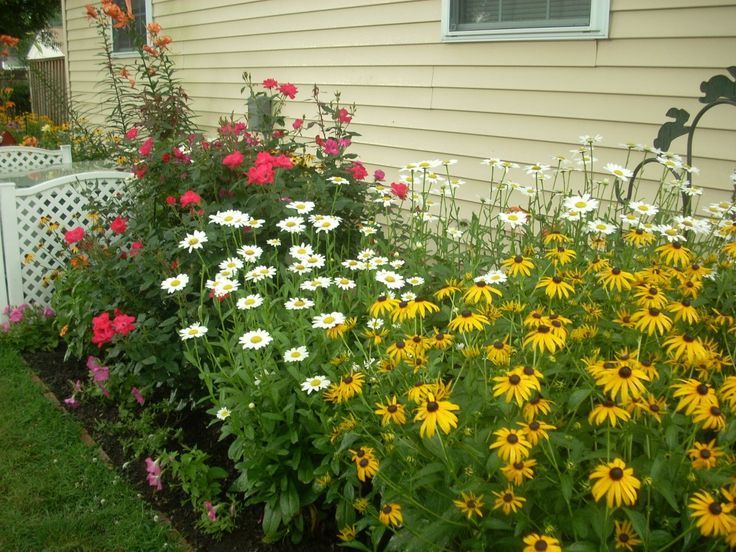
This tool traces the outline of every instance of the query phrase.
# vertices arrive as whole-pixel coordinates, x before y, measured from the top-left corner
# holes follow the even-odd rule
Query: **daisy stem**
[[[669,543],[658,549],[656,552],[662,552],[668,549],[672,546],[677,542],[682,539],[696,527],[693,524],[689,527]]]

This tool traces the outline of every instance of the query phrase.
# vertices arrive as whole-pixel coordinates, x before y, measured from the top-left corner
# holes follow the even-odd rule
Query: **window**
[[[443,41],[454,41],[576,39],[608,38],[609,0],[443,0]]]
[[[135,19],[133,24],[134,34],[127,29],[120,29],[112,28],[113,52],[117,54],[124,54],[136,51],[135,48],[134,36],[146,37],[146,26],[150,20],[150,0],[131,0],[132,11]],[[127,9],[125,0],[115,0],[115,2],[123,11],[127,13]]]

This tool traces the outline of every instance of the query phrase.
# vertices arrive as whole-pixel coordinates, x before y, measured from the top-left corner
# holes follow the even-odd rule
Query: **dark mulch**
[[[311,535],[304,541],[298,544],[287,542],[268,544],[262,542],[263,534],[261,527],[262,508],[243,506],[237,520],[237,527],[233,532],[223,535],[217,540],[197,530],[195,526],[198,515],[186,504],[184,495],[177,490],[165,487],[163,491],[154,492],[147,482],[144,462],[130,462],[125,470],[122,465],[128,461],[119,442],[107,433],[98,430],[98,420],[117,420],[117,409],[113,404],[100,401],[84,401],[79,408],[70,411],[81,423],[110,458],[112,462],[133,487],[157,510],[166,515],[174,526],[196,551],[217,552],[318,552],[339,550],[335,545],[335,527],[331,524],[325,524],[320,534]],[[37,352],[24,354],[24,359],[61,402],[72,393],[70,383],[76,380],[87,381],[87,368],[79,361],[64,361],[64,349],[49,352]],[[234,467],[227,457],[227,443],[218,442],[216,432],[207,427],[209,418],[196,411],[182,416],[179,423],[184,430],[185,442],[191,446],[195,445],[209,453],[213,464],[222,466],[230,473],[235,473]]]

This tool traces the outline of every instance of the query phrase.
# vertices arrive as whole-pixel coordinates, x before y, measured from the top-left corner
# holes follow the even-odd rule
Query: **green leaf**
[[[568,504],[572,496],[573,488],[573,484],[572,477],[568,474],[563,474],[560,479],[560,487],[563,497]]]
[[[592,389],[578,389],[571,393],[568,399],[568,407],[573,410],[577,409],[580,404],[590,395]]]
[[[279,499],[281,514],[284,521],[287,522],[299,511],[300,503],[298,494],[294,485],[285,477],[282,481],[282,487],[285,480],[286,484],[286,489],[280,493]]]
[[[623,509],[632,525],[634,530],[644,541],[648,540],[648,527],[646,519],[644,515],[638,511],[623,507]]]
[[[271,537],[275,537],[281,524],[281,510],[273,508],[270,503],[267,503],[264,509],[264,512],[262,525],[265,534]]]
[[[585,541],[579,541],[569,545],[565,545],[565,552],[598,552],[598,547],[592,543]]]

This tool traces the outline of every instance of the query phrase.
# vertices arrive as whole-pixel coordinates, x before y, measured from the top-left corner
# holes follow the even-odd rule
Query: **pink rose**
[[[238,151],[235,151],[224,158],[222,164],[232,169],[234,169],[240,165],[244,160],[243,154]]]
[[[293,129],[296,130],[300,129],[302,126],[304,122],[304,120],[299,118],[300,119],[295,119],[293,123],[292,124]]]
[[[360,161],[353,162],[348,170],[350,171],[352,175],[355,180],[361,180],[368,176],[368,172]]]
[[[409,187],[406,183],[394,182],[390,186],[393,193],[397,197],[402,200],[406,199],[408,193]]]
[[[151,152],[153,148],[153,139],[149,137],[144,142],[139,149],[139,154],[145,157],[149,155]]]
[[[265,184],[272,183],[274,179],[274,172],[272,166],[266,163],[259,165],[255,165],[248,170],[248,184],[256,184],[260,185]]]
[[[133,129],[128,130],[125,135],[127,140],[133,140],[137,137],[139,133],[139,129],[135,128],[131,128]]]
[[[339,149],[337,141],[331,138],[323,142],[323,150],[326,154],[331,156],[335,156],[339,155]]]
[[[375,181],[382,181],[385,179],[385,175],[384,171],[378,169],[374,171],[374,177]]]
[[[339,122],[344,123],[350,123],[352,119],[352,118],[349,114],[348,110],[344,108],[340,108],[337,114],[337,118]]]
[[[274,79],[272,78],[268,78],[264,80],[262,84],[264,88],[269,89],[275,88],[278,86],[278,82]]]
[[[181,207],[183,208],[191,204],[199,204],[202,200],[201,196],[199,196],[195,191],[189,190],[183,194],[179,199]]]
[[[82,227],[77,227],[69,231],[64,234],[64,238],[67,244],[71,245],[72,244],[80,241],[84,238],[85,232]]]
[[[131,389],[131,393],[135,399],[140,405],[144,405],[145,401],[145,399],[138,388],[136,387],[132,387]]]
[[[297,87],[291,83],[287,83],[282,85],[278,88],[281,93],[291,99],[294,99],[298,91]]]
[[[127,229],[127,219],[117,216],[113,221],[110,226],[110,230],[114,233],[119,235],[124,233]]]

